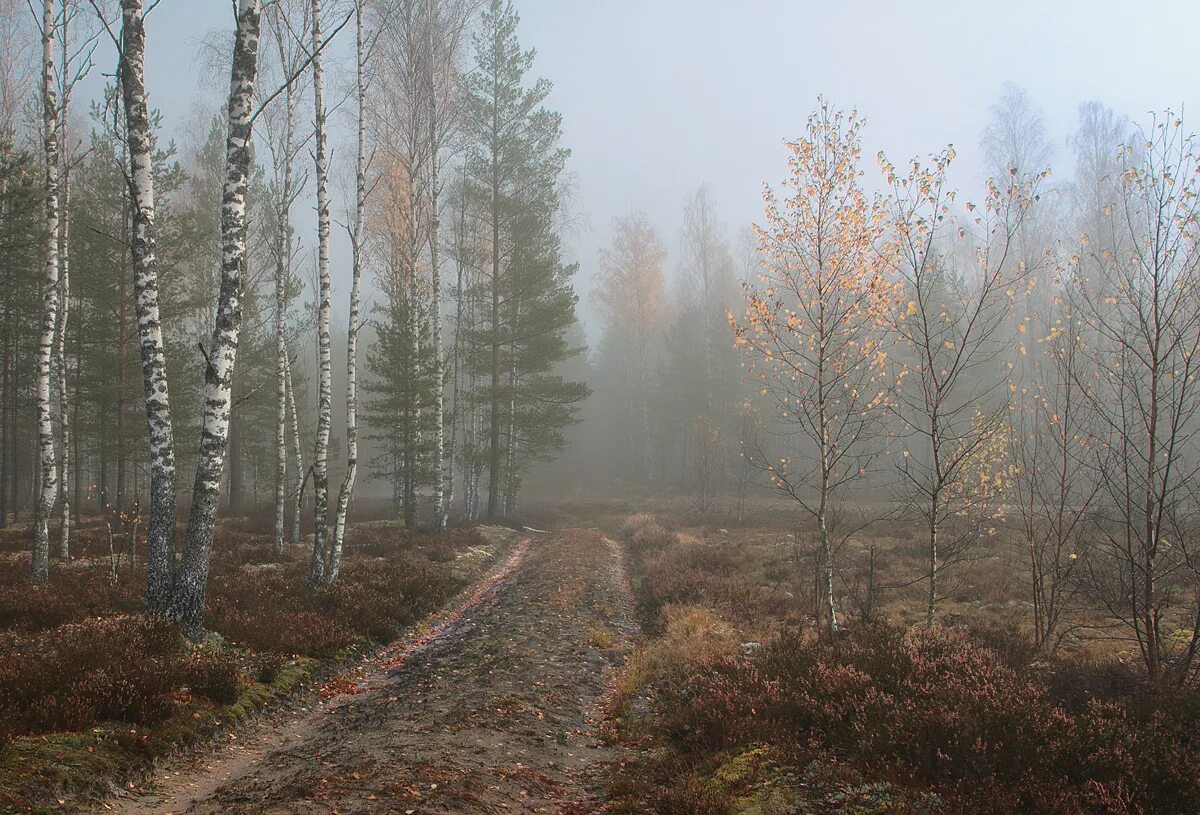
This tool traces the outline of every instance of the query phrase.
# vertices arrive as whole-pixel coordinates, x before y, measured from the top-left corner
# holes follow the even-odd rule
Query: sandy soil
[[[451,607],[377,659],[324,685],[319,697],[235,736],[219,749],[162,769],[146,786],[105,804],[104,811],[136,815],[179,815],[187,813],[565,813],[573,815],[603,811],[598,798],[606,764],[619,757],[599,740],[597,703],[635,633],[632,601],[620,547],[593,531],[571,530],[529,537]]]

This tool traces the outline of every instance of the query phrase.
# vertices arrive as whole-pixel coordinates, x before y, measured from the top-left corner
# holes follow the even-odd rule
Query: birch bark
[[[312,33],[315,130],[315,149],[314,154],[318,225],[318,309],[317,324],[318,346],[318,415],[313,470],[314,496],[314,544],[310,567],[309,582],[315,585],[324,583],[328,543],[328,450],[331,420],[331,374],[330,329],[331,285],[329,262],[330,210],[328,187],[328,170],[326,116],[322,59],[320,52],[322,39],[321,0],[312,0]]]
[[[228,448],[231,386],[242,314],[242,279],[246,250],[246,200],[252,148],[251,132],[261,16],[261,0],[239,0],[227,115],[226,165],[221,214],[222,264],[220,289],[210,350],[207,357],[201,437],[185,548],[168,609],[168,616],[193,638],[200,632],[222,472]]]
[[[42,20],[43,69],[42,82],[45,235],[42,328],[36,368],[36,405],[40,470],[40,483],[35,508],[33,548],[31,558],[31,578],[34,583],[46,583],[49,578],[49,545],[48,520],[57,495],[58,481],[52,419],[50,374],[59,303],[58,225],[59,217],[59,160],[56,56],[55,51],[56,18],[54,0],[44,0]]]
[[[155,614],[165,612],[172,591],[177,510],[173,434],[163,336],[159,310],[156,244],[156,211],[152,161],[153,144],[148,100],[144,80],[145,38],[142,0],[122,0],[123,42],[121,80],[130,158],[130,183],[133,206],[132,253],[140,354],[142,367],[148,437],[149,487],[147,577],[147,609]]]
[[[294,393],[294,387],[290,367],[290,358],[285,358],[285,385],[287,400],[287,407],[290,419],[293,457],[295,461],[295,486],[293,490],[294,506],[292,522],[292,545],[298,545],[301,540],[301,520],[303,509],[303,495],[304,485],[307,477],[303,466],[301,438]]]
[[[284,89],[285,119],[281,156],[276,267],[275,272],[275,317],[277,385],[276,428],[275,536],[274,547],[277,556],[282,554],[285,541],[287,458],[286,428],[288,419],[288,358],[286,336],[287,287],[291,274],[291,237],[290,214],[293,192],[293,168],[295,132],[295,97],[292,82],[288,81]],[[281,25],[280,34],[276,38],[281,68],[286,72],[289,67]],[[281,16],[284,12],[281,5],[277,5],[273,12]],[[297,455],[296,466],[300,468],[300,459]]]
[[[354,221],[351,231],[352,255],[352,280],[347,341],[347,380],[346,403],[347,467],[337,500],[334,534],[326,568],[325,581],[332,582],[338,576],[349,504],[352,496],[356,476],[358,452],[357,439],[357,370],[356,365],[360,302],[360,284],[365,233],[367,156],[365,135],[366,71],[366,48],[363,15],[364,0],[355,0],[357,69],[356,73],[357,115],[356,198]]]
[[[68,17],[64,15],[62,26],[61,47],[63,69],[60,137],[63,147],[60,151],[61,171],[61,209],[57,239],[59,243],[59,289],[60,307],[56,326],[55,347],[60,436],[59,481],[62,498],[60,508],[59,558],[64,561],[70,560],[71,504],[68,486],[70,479],[70,427],[66,361],[66,332],[70,299],[69,252],[70,163],[69,148],[66,143],[70,91],[73,83],[64,74],[70,67],[68,32]]]

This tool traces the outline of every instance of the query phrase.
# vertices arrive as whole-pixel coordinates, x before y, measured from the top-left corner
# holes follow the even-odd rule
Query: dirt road
[[[244,813],[587,813],[601,811],[595,794],[605,764],[616,757],[599,742],[594,714],[609,669],[618,663],[634,632],[631,599],[620,548],[594,531],[571,530],[529,537],[457,603],[373,663],[337,678],[323,689],[324,701],[260,725],[214,752],[161,771],[141,793],[108,803],[106,811],[137,815]]]

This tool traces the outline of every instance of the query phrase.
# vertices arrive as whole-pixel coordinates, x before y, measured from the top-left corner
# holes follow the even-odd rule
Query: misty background
[[[684,198],[704,183],[736,248],[741,230],[762,217],[762,184],[779,182],[785,171],[783,142],[799,133],[819,94],[866,117],[865,157],[884,149],[894,162],[954,144],[958,154],[950,174],[966,199],[978,191],[987,172],[980,142],[990,108],[1009,81],[1023,88],[1042,115],[1053,151],[1052,185],[1068,182],[1074,164],[1067,141],[1077,124],[1078,104],[1095,99],[1136,121],[1164,107],[1190,112],[1200,93],[1200,66],[1181,39],[1200,24],[1200,6],[1183,0],[1137,2],[1068,0],[962,4],[951,0],[825,4],[762,0],[733,4],[712,0],[522,1],[519,35],[523,45],[537,50],[533,73],[554,82],[547,104],[563,115],[563,142],[570,150],[572,228],[566,235],[566,256],[579,262],[579,314],[592,342],[601,326],[591,296],[599,249],[609,242],[612,218],[644,211],[665,237],[668,276],[674,275]],[[233,27],[230,5],[218,0],[164,0],[148,17],[147,83],[152,103],[163,115],[163,134],[184,144],[205,136],[207,118],[220,109],[227,81],[203,44],[211,40],[223,48]],[[334,118],[334,171],[345,175],[351,155],[348,104]],[[349,248],[342,230],[334,230],[334,287],[348,285]],[[104,47],[80,97],[97,96],[113,66]],[[301,237],[315,233],[311,202],[294,208]],[[333,52],[344,61],[353,45],[352,32],[343,31]],[[334,103],[346,94],[344,86],[330,93]],[[344,178],[335,201],[344,209]],[[878,180],[868,165],[867,185]]]

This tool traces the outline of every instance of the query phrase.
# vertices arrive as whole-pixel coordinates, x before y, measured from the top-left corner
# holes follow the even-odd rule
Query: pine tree
[[[35,351],[40,329],[40,307],[42,294],[40,257],[43,250],[41,235],[43,224],[41,171],[40,164],[31,153],[17,149],[8,141],[0,155],[0,261],[4,295],[0,337],[2,360],[0,422],[0,524],[6,524],[9,518],[16,519],[20,508],[31,448],[28,441],[34,436],[31,422]]]
[[[369,436],[381,448],[373,461],[372,472],[392,483],[394,510],[408,525],[415,523],[417,515],[416,496],[419,485],[433,483],[436,438],[432,432],[435,402],[432,397],[437,381],[431,338],[431,322],[422,297],[412,297],[412,290],[403,280],[385,289],[386,304],[380,317],[373,324],[376,330],[375,343],[368,349],[366,389],[369,396],[365,411],[368,424],[373,429]]]
[[[515,509],[522,466],[563,445],[562,429],[574,420],[576,403],[587,395],[584,384],[566,382],[554,372],[556,365],[581,351],[564,342],[565,331],[574,321],[575,296],[569,281],[576,268],[562,264],[558,236],[559,186],[569,151],[560,147],[561,116],[541,106],[552,88],[545,78],[525,86],[535,52],[522,50],[515,34],[519,19],[510,1],[493,0],[474,39],[477,69],[466,78],[469,147],[467,157],[468,183],[488,235],[487,261],[479,277],[486,315],[472,343],[479,349],[471,364],[488,380],[488,518]]]

